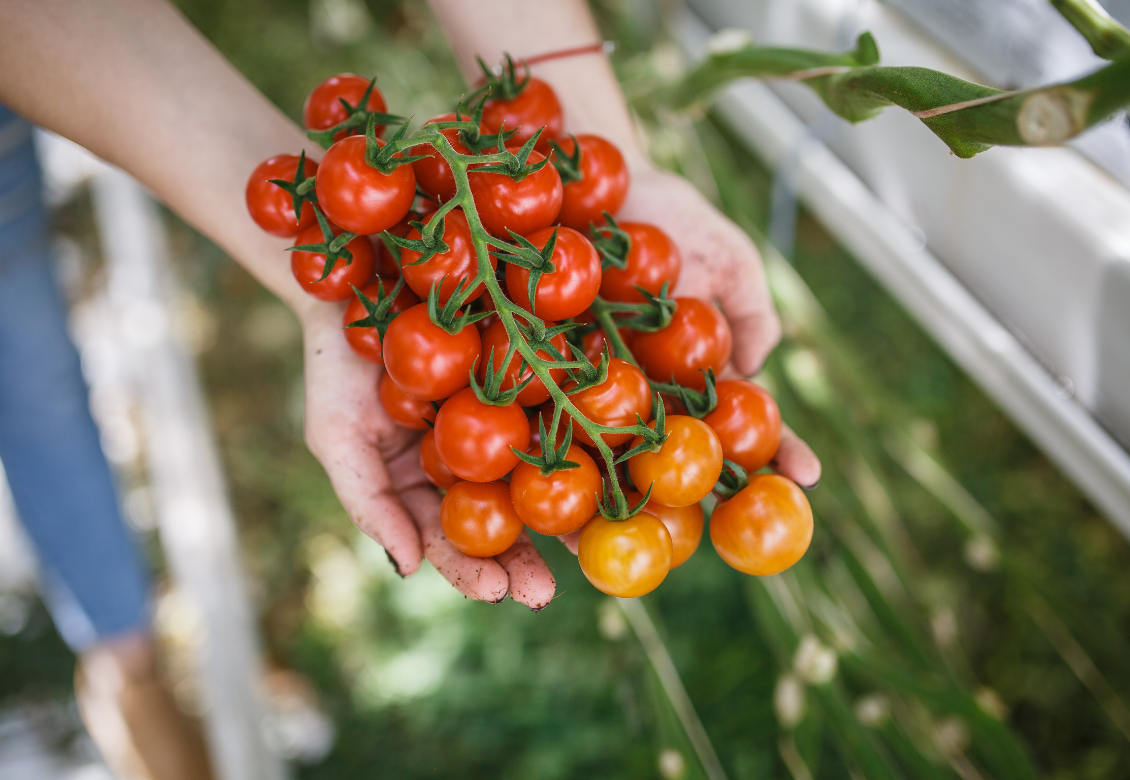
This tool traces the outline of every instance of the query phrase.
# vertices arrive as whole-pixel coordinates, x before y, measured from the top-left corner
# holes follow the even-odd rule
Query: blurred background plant
[[[793,257],[785,259],[765,243],[773,177],[712,117],[690,118],[650,109],[639,116],[654,160],[687,176],[761,244],[785,326],[785,339],[759,379],[778,399],[785,419],[822,455],[825,477],[811,496],[818,526],[810,554],[787,574],[758,581],[727,568],[707,543],[655,593],[627,612],[587,584],[573,559],[556,540],[537,539],[558,580],[558,597],[539,615],[508,601],[496,608],[464,600],[430,568],[403,582],[394,576],[381,550],[355,532],[302,439],[301,335],[295,318],[220,251],[170,216],[176,269],[192,294],[187,306],[272,666],[300,671],[313,686],[278,676],[294,700],[317,700],[333,722],[308,720],[307,732],[278,729],[277,746],[303,763],[300,777],[701,778],[823,777],[1130,777],[1130,582],[1122,574],[1130,557],[1124,540],[808,213],[800,213]],[[377,73],[392,110],[423,120],[446,109],[464,88],[445,44],[422,3],[387,0],[177,0],[192,22],[265,93],[297,121],[308,89],[333,72]],[[70,684],[71,662],[39,606],[0,625],[0,706],[65,697]],[[643,1],[601,0],[594,5],[629,95],[637,95],[679,66],[678,52],[662,35],[660,10]],[[80,300],[100,283],[89,196],[81,191],[59,209],[58,230],[79,248],[74,293]],[[688,734],[662,658],[669,654],[705,728],[710,748]],[[143,478],[125,469],[122,479],[139,530],[146,531]],[[160,606],[175,614],[174,596]]]

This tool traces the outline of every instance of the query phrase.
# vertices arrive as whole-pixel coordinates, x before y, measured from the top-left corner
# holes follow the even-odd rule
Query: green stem
[[[627,361],[638,367],[640,366],[620,334],[612,314],[616,309],[598,296],[590,307],[608,342],[614,356]]]
[[[1130,32],[1109,15],[1095,0],[1049,0],[1059,13],[1081,33],[1091,46],[1096,55],[1108,60],[1119,59],[1130,55]]]

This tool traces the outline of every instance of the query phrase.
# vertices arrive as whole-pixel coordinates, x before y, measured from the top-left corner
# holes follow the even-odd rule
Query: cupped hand
[[[633,171],[633,179],[627,200],[616,215],[619,220],[645,222],[657,225],[669,234],[681,252],[683,266],[674,294],[714,301],[719,305],[730,323],[734,340],[732,363],[723,373],[723,378],[752,377],[758,373],[765,360],[780,339],[781,325],[773,304],[758,250],[747,235],[713,206],[697,189],[682,177],[646,166]],[[771,466],[803,487],[811,488],[820,480],[821,464],[815,453],[785,425],[779,451]]]
[[[377,389],[383,368],[356,357],[341,333],[342,306],[318,303],[302,314],[304,334],[307,444],[325,469],[342,504],[357,527],[384,547],[391,563],[402,577],[416,573],[424,557],[461,593],[477,600],[498,603],[508,595],[536,611],[547,606],[555,590],[555,580],[525,532],[507,552],[492,559],[472,558],[461,553],[445,538],[440,521],[440,496],[424,475],[419,455],[420,432],[404,429],[390,420],[379,403]]]

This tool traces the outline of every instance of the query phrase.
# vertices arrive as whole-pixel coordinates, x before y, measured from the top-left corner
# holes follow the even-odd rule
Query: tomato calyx
[[[632,246],[631,236],[621,228],[609,212],[604,211],[605,224],[598,226],[590,223],[590,229],[593,237],[591,242],[601,258],[602,270],[613,268],[624,271],[627,267],[627,258]]]
[[[382,341],[389,324],[396,317],[398,313],[390,313],[393,303],[406,284],[402,276],[395,284],[391,292],[385,293],[383,283],[378,285],[377,296],[377,301],[373,301],[355,286],[351,285],[357,297],[367,312],[367,316],[347,324],[345,328],[376,328]]]
[[[528,295],[531,313],[535,312],[537,287],[542,275],[555,272],[556,268],[551,258],[558,238],[558,230],[556,227],[544,246],[540,249],[528,239],[512,230],[507,230],[516,243],[511,244],[498,240],[490,240],[489,243],[496,248],[492,253],[502,261],[529,270]]]
[[[344,260],[347,266],[351,264],[353,259],[352,252],[345,247],[358,235],[345,230],[335,237],[328,221],[316,204],[313,209],[325,242],[318,244],[306,244],[287,247],[285,251],[301,251],[322,254],[326,257],[322,276],[316,281],[323,281],[330,275],[339,260]]]
[[[494,358],[495,352],[493,346],[488,356],[483,385],[479,385],[475,375],[477,365],[470,370],[470,385],[477,399],[485,405],[508,406],[516,401],[517,397],[537,376],[533,373],[507,391],[500,388],[507,377],[507,368],[512,360],[516,351],[516,344],[512,343],[497,369]],[[524,358],[519,366],[519,375],[527,367]]]
[[[481,132],[482,117],[488,95],[482,94],[470,109],[462,97],[455,110],[456,120],[430,123],[438,130],[453,129],[458,130],[458,141],[476,155],[488,150],[500,147],[505,148],[506,143],[518,133],[518,129],[512,130],[500,129],[499,133],[485,134]]]
[[[307,176],[305,172],[306,162],[305,150],[301,150],[299,159],[293,180],[272,179],[267,180],[292,196],[296,224],[301,224],[302,206],[303,202],[309,202],[317,206],[317,199],[315,189],[315,176]]]
[[[580,368],[568,369],[569,377],[577,384],[565,390],[566,395],[572,395],[595,386],[600,385],[607,381],[611,356],[607,342],[605,342],[600,360],[598,365],[593,365],[584,354],[584,348],[570,342],[570,347],[581,364]]]
[[[338,101],[346,109],[347,118],[338,124],[324,130],[308,130],[306,136],[328,151],[335,141],[335,135],[343,131],[359,130],[364,127],[370,122],[381,125],[402,124],[407,122],[407,118],[397,115],[371,111],[363,107],[368,105],[370,97],[376,85],[377,77],[373,77],[356,106],[352,105],[343,98],[338,97]]]
[[[678,306],[677,302],[668,296],[670,282],[664,282],[657,296],[641,287],[635,286],[645,299],[644,303],[628,303],[606,300],[598,296],[591,307],[599,319],[601,312],[617,314],[629,314],[633,315],[618,321],[618,324],[638,331],[651,332],[662,330],[669,325]]]
[[[630,505],[625,494],[621,490],[618,484],[614,485],[612,493],[608,492],[607,483],[602,488],[602,495],[598,503],[600,514],[610,521],[617,522],[626,520],[641,512],[650,498],[654,486],[650,486],[642,498],[634,507]]]
[[[654,391],[674,395],[684,406],[687,415],[700,419],[705,417],[715,410],[719,402],[716,386],[716,377],[712,366],[699,372],[704,374],[705,386],[704,391],[697,391],[691,388],[673,382],[667,383],[649,380],[649,384]]]
[[[748,472],[740,465],[728,459],[724,459],[722,472],[713,490],[724,499],[729,499],[747,487],[750,480]]]
[[[475,57],[483,74],[484,84],[479,90],[487,97],[505,100],[511,100],[518,96],[526,87],[530,79],[529,65],[523,60],[516,64],[509,53],[505,53],[503,65],[491,69],[480,57]],[[524,72],[524,78],[519,79],[518,69],[520,65]]]
[[[640,444],[627,450],[615,460],[613,464],[620,464],[643,452],[657,452],[668,438],[665,431],[666,423],[666,414],[664,405],[661,398],[657,394],[653,402],[653,407],[655,411],[655,428],[648,427],[643,419],[637,414],[638,435],[643,439]]]
[[[383,174],[388,175],[401,166],[423,159],[428,155],[400,155],[401,148],[410,144],[401,143],[408,129],[408,123],[406,119],[386,142],[380,141],[376,132],[377,121],[375,116],[370,116],[367,122],[365,131],[366,141],[365,160],[366,164]]]
[[[468,308],[465,312],[462,308],[469,290],[474,286],[475,282],[464,277],[459,281],[447,302],[441,308],[439,304],[439,292],[448,277],[446,275],[434,281],[430,289],[427,302],[429,318],[433,324],[452,335],[459,333],[462,329],[479,321],[494,313],[490,311],[471,312]]]
[[[550,158],[560,177],[563,185],[581,181],[585,178],[581,166],[581,146],[574,135],[568,135],[573,141],[574,149],[572,154],[567,154],[555,140],[548,141],[551,152]],[[611,221],[611,216],[605,211],[605,217]]]
[[[476,172],[485,173],[495,173],[509,176],[514,182],[521,182],[528,176],[539,171],[550,163],[550,157],[545,157],[537,163],[528,163],[529,157],[544,130],[540,129],[530,137],[517,153],[511,152],[506,148],[504,138],[506,132],[504,126],[497,134],[499,138],[496,148],[498,154],[502,159],[498,162],[485,164],[475,168]]]
[[[386,245],[389,241],[402,249],[407,249],[421,254],[420,258],[408,264],[413,266],[423,264],[437,255],[449,252],[451,248],[443,239],[446,213],[437,218],[433,218],[428,224],[415,220],[408,222],[409,226],[419,232],[421,239],[415,240],[398,236],[386,230],[382,235],[382,241],[387,236]]]
[[[542,476],[548,476],[554,472],[580,468],[580,464],[566,459],[567,454],[572,444],[573,434],[573,421],[570,419],[565,435],[560,446],[556,447],[546,445],[554,440],[560,423],[561,413],[561,407],[557,405],[548,433],[546,428],[544,416],[538,414],[540,442],[545,443],[542,447],[543,454],[539,457],[520,451],[513,447],[511,449],[521,460],[539,469]]]

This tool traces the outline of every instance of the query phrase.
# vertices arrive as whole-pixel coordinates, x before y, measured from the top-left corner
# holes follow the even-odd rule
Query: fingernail
[[[395,558],[386,550],[386,556],[388,560],[394,569],[395,573],[402,578],[404,578],[399,565]]]
[[[504,600],[505,601],[508,595],[508,592],[506,592],[496,601],[488,602],[495,605],[501,604]]]
[[[811,491],[817,488],[820,483],[819,478],[816,482],[809,486],[802,486],[803,489],[807,491]]]
[[[544,605],[537,607],[530,607],[531,612],[537,613],[545,609],[548,605],[549,604],[544,604]]]

